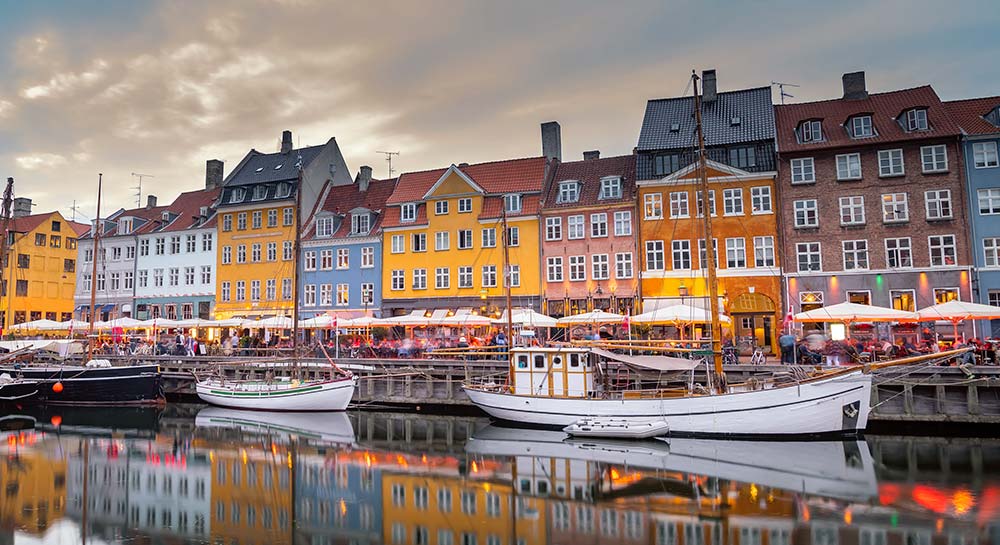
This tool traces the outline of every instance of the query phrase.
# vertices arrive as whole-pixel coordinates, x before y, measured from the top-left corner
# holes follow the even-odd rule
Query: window
[[[798,267],[798,272],[803,272],[818,271],[822,270],[821,263],[820,242],[808,242],[806,243],[797,243],[796,248]]]
[[[928,130],[928,126],[927,113],[926,109],[917,108],[906,111],[906,127],[908,131]]]
[[[121,275],[119,272],[110,272],[110,290],[115,291],[120,289],[120,285]]]
[[[592,266],[592,278],[595,280],[606,280],[610,278],[609,259],[607,254],[595,254],[591,256]]]
[[[633,267],[632,252],[627,252],[625,253],[616,253],[615,256],[616,278],[621,279],[628,279],[633,277]]]
[[[292,207],[283,208],[283,226],[289,226],[293,225],[294,212]]]
[[[584,215],[574,215],[567,217],[567,228],[568,226],[567,238],[571,240],[584,238],[585,234],[584,225]]]
[[[212,283],[211,276],[212,278],[211,266],[201,266],[200,273],[201,271],[201,283],[206,285]]]
[[[812,183],[816,182],[815,175],[814,160],[811,156],[807,158],[799,158],[791,160],[791,180],[792,184],[801,184]]]
[[[921,152],[922,171],[925,173],[940,172],[944,172],[948,170],[946,145],[935,145],[933,146],[925,146],[920,148]]]
[[[608,233],[607,228],[607,213],[590,214],[591,228],[591,237],[596,238],[607,237]]]
[[[268,242],[266,249],[267,255],[266,257],[267,261],[272,262],[277,261],[277,242]]]
[[[746,257],[745,238],[727,238],[726,241],[727,268],[746,268]]]
[[[369,214],[367,212],[353,213],[351,219],[351,234],[356,235],[362,235],[367,234],[370,230],[370,223],[371,219]]]
[[[138,271],[138,288],[146,288],[148,285],[148,270],[144,269]],[[85,291],[89,291],[89,289],[85,289]]]
[[[247,226],[247,212],[241,212],[237,214],[237,230],[246,230]]]
[[[262,249],[260,243],[253,243],[251,247],[251,261],[255,263],[261,262],[262,258]]]
[[[1000,267],[1000,238],[994,238],[986,238],[983,240],[984,254],[984,265],[987,267]]]
[[[317,266],[317,253],[314,251],[307,251],[303,253],[304,257],[304,270],[308,271],[312,271],[316,270]]]
[[[926,216],[928,220],[937,219],[948,219],[952,217],[952,210],[950,194],[950,190],[932,190],[925,193]]]
[[[458,213],[472,213],[472,199],[467,197],[458,199]]]
[[[483,228],[481,233],[482,243],[482,248],[489,248],[496,247],[496,228]]]
[[[888,223],[904,222],[908,221],[907,193],[893,193],[891,194],[882,194],[883,222]]]
[[[936,235],[928,237],[929,243],[930,266],[951,266],[956,264],[956,243],[954,235]]]
[[[644,196],[644,219],[663,219],[662,202],[662,193],[650,193],[645,195]]]
[[[579,198],[579,192],[580,184],[576,181],[564,181],[559,183],[558,188],[557,203],[571,203],[578,202]]]
[[[732,188],[723,190],[724,210],[724,215],[743,215],[743,209],[742,188]]]
[[[225,214],[222,218],[222,229],[225,233],[232,230],[232,214]]]
[[[260,229],[262,226],[262,210],[252,211],[252,229]]]
[[[646,270],[664,270],[664,244],[662,240],[655,240],[651,241],[646,241]]]
[[[704,205],[702,195],[702,191],[696,191],[695,195],[696,199],[696,211],[697,217],[704,218]],[[716,203],[715,190],[709,190],[709,197],[710,213],[714,218],[717,214]]]
[[[507,235],[506,242],[508,246],[513,247],[519,246],[519,227],[507,227]]]
[[[862,225],[865,223],[864,200],[864,196],[850,196],[839,198],[840,207],[841,225]]]
[[[213,235],[210,233],[202,233],[202,252],[208,252],[212,251],[213,247]]]
[[[424,252],[427,250],[426,245],[426,233],[416,233],[412,235],[411,246],[413,252]]]
[[[427,274],[427,269],[423,268],[419,268],[413,270],[413,281],[412,285],[413,289],[418,289],[422,290],[427,288],[426,280]]]
[[[396,291],[400,291],[405,289],[405,270],[391,270],[391,290]]]
[[[291,300],[293,291],[291,278],[282,278],[282,299],[287,300]]]
[[[149,243],[149,239],[143,239],[139,241],[139,256],[149,256],[149,249],[150,245]]]
[[[670,218],[685,218],[689,217],[688,196],[688,192],[672,192],[670,195]]]
[[[915,290],[905,289],[903,290],[889,290],[891,305],[893,309],[912,312],[916,310],[915,305]]]
[[[990,188],[986,189],[978,189],[977,194],[980,214],[985,215],[989,215],[1000,214],[1000,188]]]
[[[772,213],[772,208],[771,191],[770,187],[765,186],[751,187],[751,194],[752,214],[765,214]]]
[[[283,241],[282,254],[282,259],[286,261],[292,260],[293,254],[293,241]]]
[[[195,267],[185,267],[184,271],[185,281],[185,285],[194,285],[195,281]]]
[[[1000,306],[1000,291],[996,290],[990,290],[988,293],[988,304],[992,306]]]
[[[886,239],[885,242],[887,268],[891,269],[906,268],[912,267],[911,241],[909,237],[905,238]]]
[[[462,513],[472,515],[476,514],[476,494],[472,491],[462,491],[460,497]]]
[[[974,167],[977,169],[988,168],[996,168],[999,164],[998,159],[997,142],[978,142],[973,144]]]
[[[121,260],[122,252],[122,248],[117,246],[111,248],[112,252],[112,260],[117,261]]]
[[[435,289],[446,289],[450,288],[450,269],[447,267],[438,267],[435,271]]]
[[[172,236],[170,239],[170,254],[177,254],[181,253],[181,243],[180,236]],[[120,248],[114,248],[118,253],[120,258]]]
[[[862,116],[856,116],[851,119],[851,134],[853,138],[864,138],[873,136],[872,122],[872,118],[869,114]]]
[[[504,203],[505,209],[507,213],[520,213],[522,209],[522,200],[520,194],[509,194],[504,196]]]
[[[622,185],[620,177],[613,177],[611,178],[603,178],[601,181],[601,187],[599,195],[599,200],[610,199],[617,199],[622,197]]]
[[[707,266],[707,261],[708,257],[706,253],[705,240],[703,239],[698,239],[699,261],[699,265],[701,269],[705,269]],[[717,239],[713,239],[713,252],[712,256],[716,267],[719,263]]]
[[[405,251],[405,235],[392,235],[391,240],[391,253],[395,254],[404,253]]]
[[[267,194],[267,185],[259,185],[254,187],[252,198],[253,201],[261,200],[265,199]]]
[[[629,209],[624,211],[619,211],[614,213],[614,226],[615,236],[631,236],[632,232],[631,212]]]
[[[361,292],[362,304],[366,305],[370,305],[374,303],[374,283],[361,283]]]
[[[550,217],[546,219],[546,240],[549,241],[562,240],[562,217]]]
[[[563,257],[548,257],[546,261],[547,281],[550,282],[559,282],[563,281]]]
[[[169,268],[169,286],[175,286],[179,285],[179,274],[180,268]]]
[[[892,176],[900,176],[904,174],[903,155],[902,149],[896,149],[894,150],[881,150],[878,152],[879,166],[879,175],[883,177]]]
[[[680,156],[677,154],[669,154],[667,155],[657,155],[654,159],[654,174],[658,176],[667,175],[680,169]]]
[[[435,215],[447,215],[449,211],[449,202],[446,200],[435,201]]]
[[[235,188],[231,191],[229,202],[232,203],[238,203],[243,201],[245,197],[246,189],[244,188]]]
[[[349,284],[343,283],[338,283],[336,286],[336,299],[335,304],[338,306],[349,306]],[[329,287],[329,284],[325,284],[324,287]],[[324,304],[329,304],[329,301]]]
[[[260,280],[251,280],[250,301],[260,301]]]
[[[416,219],[416,203],[405,203],[401,205],[401,222],[414,222]]]
[[[164,270],[159,268],[153,270],[154,287],[163,287]],[[99,277],[100,280],[100,274]]]
[[[867,270],[869,267],[867,240],[850,240],[842,242],[843,250],[844,271],[857,270]]]
[[[473,288],[473,268],[470,266],[459,266],[458,269],[458,288]]]
[[[753,238],[755,262],[755,267],[774,267],[776,263],[775,259],[774,236],[759,236]]]
[[[848,180],[859,179],[862,177],[860,153],[852,153],[850,154],[842,154],[836,156],[837,180]]]
[[[690,269],[692,265],[691,261],[691,246],[689,240],[672,240],[672,270],[686,270]]]
[[[316,237],[328,237],[332,236],[333,230],[333,217],[329,216],[323,216],[316,219]]]
[[[223,302],[230,302],[231,298],[231,283],[228,281],[223,281],[221,284],[221,298]]]
[[[935,288],[934,290],[935,304],[940,304],[959,299],[959,292],[957,288]]]
[[[338,248],[337,251],[336,268],[341,270],[349,268],[349,248]],[[329,262],[332,261],[330,253],[333,253],[329,250],[324,250],[322,260],[323,269],[328,271],[331,267]]]
[[[822,134],[821,121],[817,120],[809,120],[800,124],[800,140],[803,142],[810,142],[822,140]]]
[[[509,269],[510,287],[520,287],[520,269],[519,265],[510,265]]]
[[[497,281],[496,265],[486,265],[481,268],[482,284],[483,288],[496,287]]]
[[[756,166],[755,149],[752,147],[741,147],[737,148],[729,149],[729,165],[739,168],[747,168]]]
[[[578,256],[569,256],[569,281],[582,281],[586,279],[585,256],[580,255]]]
[[[277,209],[269,209],[267,212],[267,227],[271,228],[277,226]]]
[[[107,288],[106,283],[106,277],[104,273],[97,274],[96,291],[106,291]],[[17,295],[27,295],[27,280],[17,280]],[[162,286],[162,268],[160,271],[161,277],[161,281],[160,285]],[[23,292],[21,288],[22,284],[24,287]]]
[[[35,245],[38,246],[46,246],[47,242],[47,235],[39,233],[35,235]]]
[[[368,246],[361,248],[361,261],[360,268],[373,268],[375,263],[374,254],[374,247]]]

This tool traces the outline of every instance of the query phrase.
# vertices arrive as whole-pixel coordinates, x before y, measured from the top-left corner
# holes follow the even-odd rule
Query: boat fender
[[[290,383],[290,384],[292,388],[296,388],[300,385],[300,381],[297,379],[293,379]]]

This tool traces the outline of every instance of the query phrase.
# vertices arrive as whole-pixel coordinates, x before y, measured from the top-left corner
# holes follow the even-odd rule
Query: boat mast
[[[9,265],[8,246],[9,228],[11,217],[11,211],[14,181],[13,177],[8,177],[7,184],[3,194],[2,207],[2,240],[0,240],[0,286],[5,281],[4,276]],[[11,310],[11,300],[12,298],[10,293],[4,293],[7,300],[7,306],[4,320],[0,324],[0,333],[7,323],[12,323]],[[12,286],[7,285],[7,290],[13,289]],[[12,265],[10,270],[14,271]]]
[[[503,232],[502,238],[503,242],[503,261],[506,313],[506,326],[507,350],[508,360],[512,361],[512,353],[510,349],[512,346],[512,320],[511,273],[509,250],[509,232],[507,222],[506,198],[502,204],[501,221]]]
[[[94,344],[93,332],[95,323],[96,287],[98,264],[98,248],[102,230],[100,215],[102,184],[102,173],[99,173],[99,179],[96,216],[92,230],[92,238],[93,242],[91,288],[89,323],[88,332],[88,353],[87,357],[88,361],[92,359]]]
[[[698,91],[699,76],[692,70],[692,80],[693,84],[698,145],[699,176],[704,212],[703,216],[705,236],[705,243],[707,290],[711,320],[711,347],[715,373],[718,381],[717,386],[719,393],[723,393],[724,375],[722,364],[721,341],[721,327],[718,304],[718,283],[716,271],[717,267],[710,209],[710,197],[701,107],[701,97]]]
[[[296,374],[298,362],[297,354],[298,348],[298,340],[299,286],[298,269],[301,256],[301,200],[303,180],[303,169],[301,152],[298,154],[296,166],[298,170],[296,192],[295,217],[294,243],[293,246],[294,255],[293,266],[293,304],[292,331],[293,363],[296,367]]]

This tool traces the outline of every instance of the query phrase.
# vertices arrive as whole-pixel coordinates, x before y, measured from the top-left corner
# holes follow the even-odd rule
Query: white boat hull
[[[494,418],[524,424],[564,427],[586,417],[610,417],[666,420],[671,435],[772,436],[792,436],[857,433],[865,429],[869,415],[871,375],[859,371],[793,386],[720,395],[650,399],[605,399],[561,398],[510,394],[501,391],[467,386],[464,389],[470,400]]]
[[[347,408],[354,394],[357,383],[356,377],[337,380],[320,382],[305,382],[294,386],[290,383],[284,382],[247,386],[232,382],[223,383],[213,379],[197,383],[196,387],[198,396],[204,401],[213,405],[231,408],[267,411],[341,411]]]
[[[248,433],[311,440],[321,444],[353,444],[355,440],[354,430],[348,415],[343,411],[329,412],[314,412],[308,413],[255,411],[251,412],[217,407],[206,407],[199,411],[195,419],[195,426],[201,428],[236,428]]]

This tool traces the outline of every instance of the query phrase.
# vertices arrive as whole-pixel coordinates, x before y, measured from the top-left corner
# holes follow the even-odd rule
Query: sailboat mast
[[[91,290],[88,335],[88,361],[92,359],[94,344],[93,331],[94,333],[95,315],[98,261],[99,251],[98,252],[99,242],[102,232],[102,226],[100,216],[102,185],[102,178],[103,174],[99,172],[99,179],[96,216],[92,233],[93,246],[92,261]]]
[[[506,201],[502,203],[501,221],[503,232],[502,238],[503,242],[503,262],[505,295],[506,313],[506,326],[507,348],[508,359],[512,359],[512,353],[510,349],[513,340],[512,333],[512,308],[511,285],[512,283],[509,251],[510,241],[508,240],[509,234],[507,223],[507,218]]]
[[[721,325],[718,304],[718,283],[716,271],[717,267],[710,209],[710,193],[707,172],[707,167],[701,107],[701,97],[698,91],[698,75],[692,70],[692,80],[693,84],[698,145],[699,176],[704,213],[705,248],[706,264],[707,288],[711,321],[711,346],[715,371],[721,389],[723,374],[721,346]]]
[[[299,288],[298,268],[301,256],[301,201],[303,178],[303,167],[301,154],[299,154],[297,163],[298,173],[298,177],[296,189],[295,222],[294,240],[293,249],[294,253],[293,268],[293,301],[292,334],[293,359],[297,367],[298,338]]]
[[[6,281],[9,284],[9,279],[5,279],[4,275],[8,266],[10,265],[8,257],[8,245],[9,229],[11,217],[11,208],[12,204],[14,179],[8,176],[7,185],[3,194],[2,207],[2,240],[0,240],[0,286]],[[13,323],[11,316],[11,293],[3,293],[7,300],[7,307],[4,315],[5,319],[0,324],[0,332],[6,325],[6,323]],[[8,284],[7,289],[12,289]],[[13,272],[13,266],[9,267]],[[14,274],[11,274],[11,280]]]

